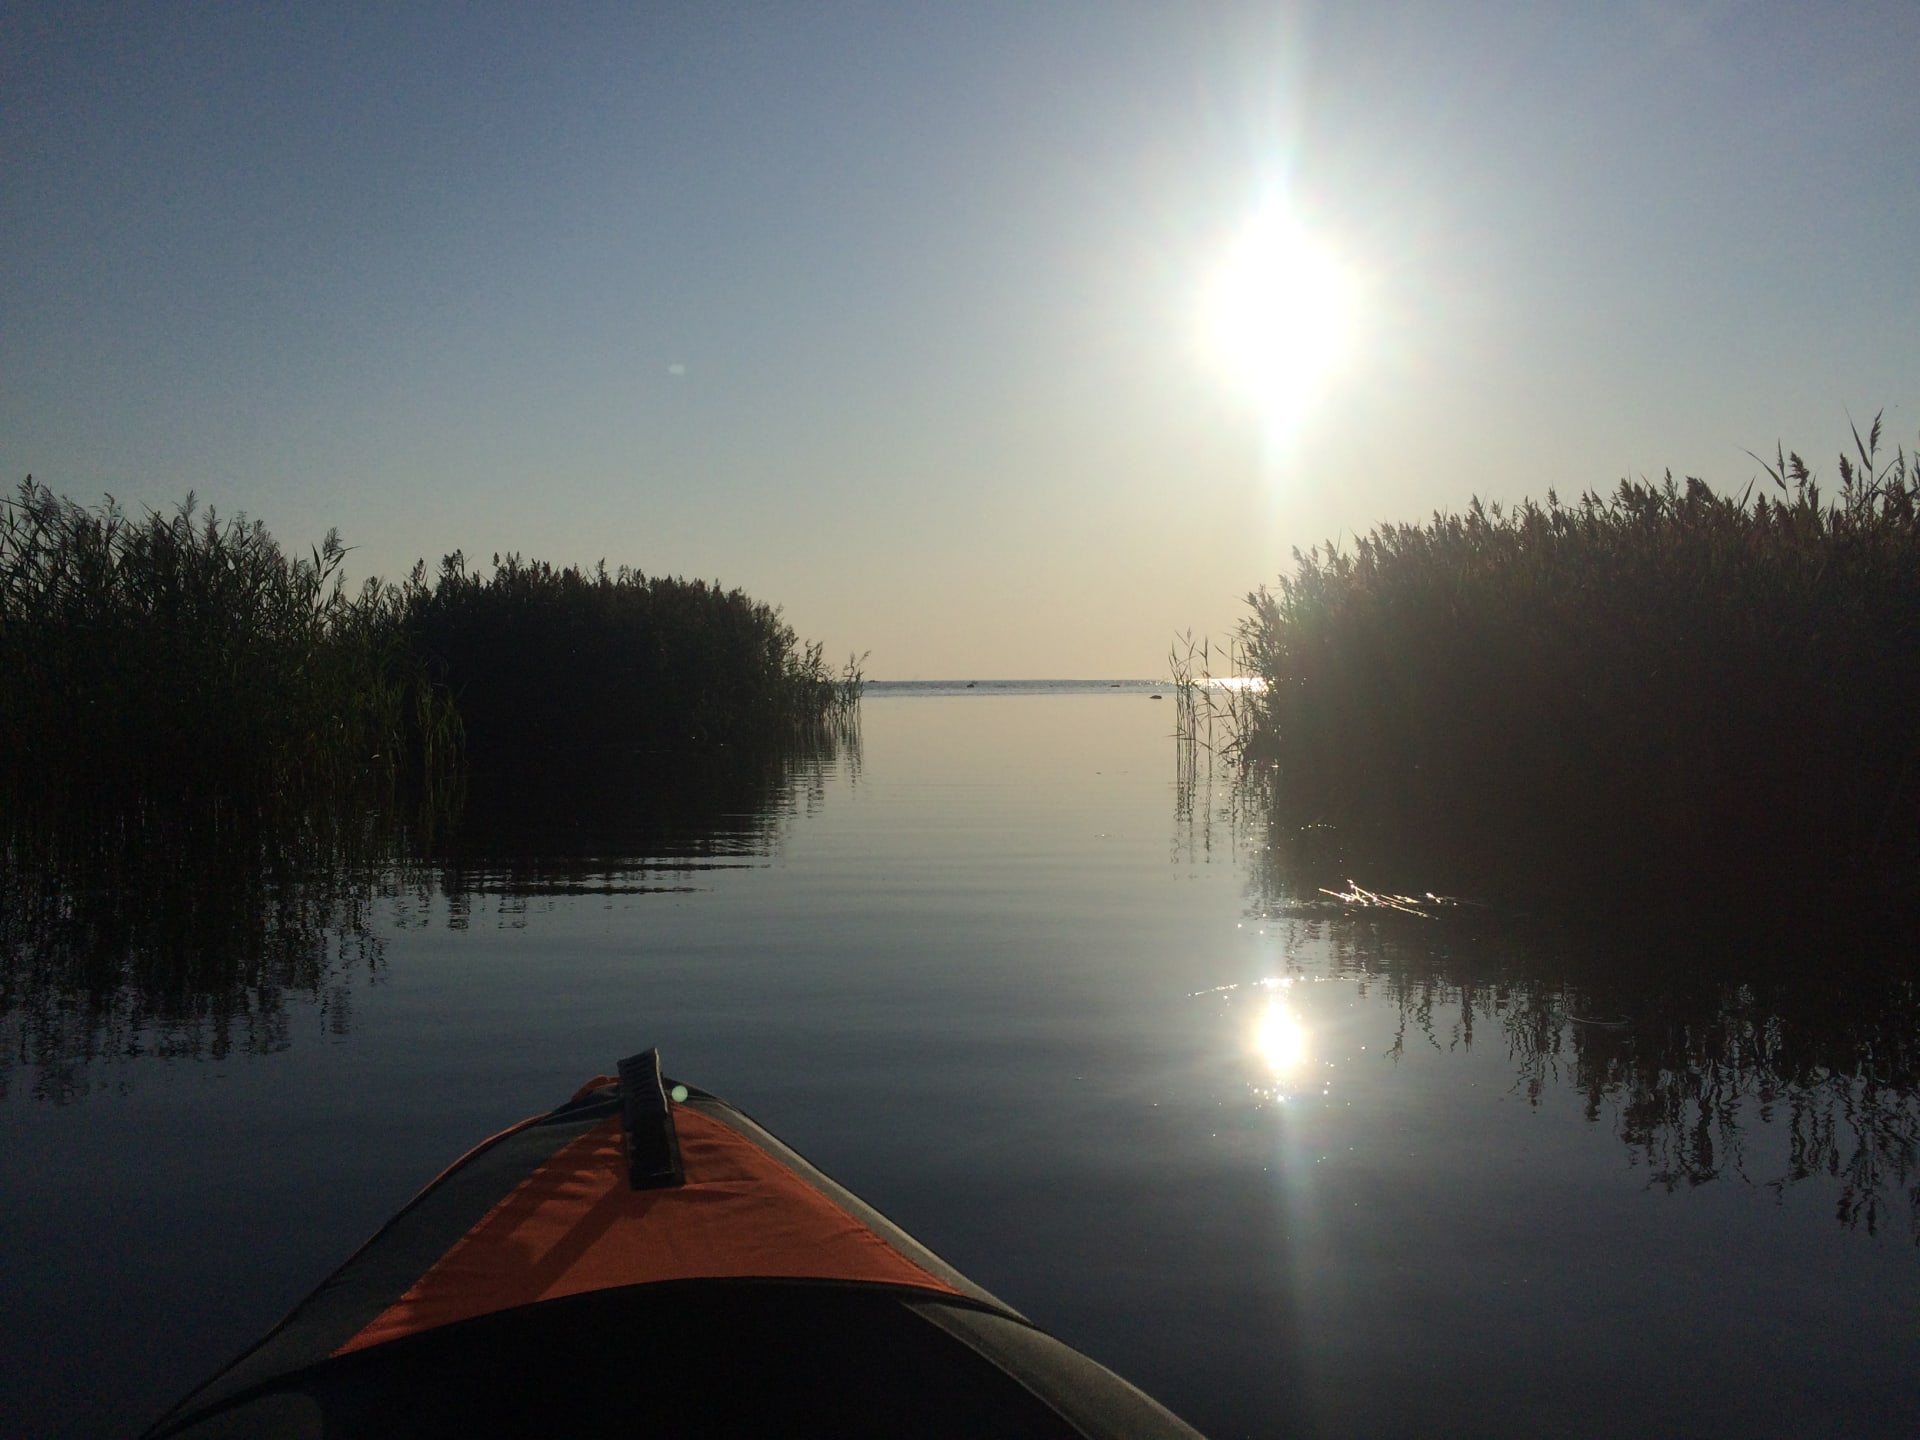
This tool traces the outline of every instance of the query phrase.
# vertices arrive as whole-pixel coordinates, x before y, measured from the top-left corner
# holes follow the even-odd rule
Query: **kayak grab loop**
[[[624,1141],[630,1189],[639,1190],[678,1186],[685,1180],[675,1125],[661,1075],[657,1048],[651,1048],[618,1062]]]

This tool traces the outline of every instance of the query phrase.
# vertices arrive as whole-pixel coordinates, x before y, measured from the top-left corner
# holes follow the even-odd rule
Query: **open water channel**
[[[392,875],[336,915],[314,964],[181,1023],[153,1024],[43,964],[13,932],[0,1014],[0,1434],[129,1434],[260,1334],[457,1153],[651,1043],[674,1075],[724,1094],[987,1287],[1216,1436],[1911,1435],[1920,1430],[1920,1214],[1913,982],[1895,970],[1817,984],[1755,976],[1623,990],[1582,944],[1463,908],[1339,899],[1289,878],[1245,798],[1179,762],[1164,688],[1133,685],[871,687],[858,746],[815,759],[731,815],[527,830],[526,843]],[[1661,974],[1662,935],[1647,934],[1633,973]],[[1807,972],[1854,977],[1846,956]]]

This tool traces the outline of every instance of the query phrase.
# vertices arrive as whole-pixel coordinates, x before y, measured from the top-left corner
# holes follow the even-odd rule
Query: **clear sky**
[[[1569,493],[1671,468],[1738,490],[1779,438],[1831,475],[1850,412],[1911,446],[1920,427],[1920,4],[1141,4],[53,4],[0,7],[0,479],[164,509],[190,490],[302,549],[338,525],[358,573],[392,575],[456,548],[716,578],[780,605],[803,636],[866,652],[875,678],[1156,676],[1175,631],[1227,632],[1247,590],[1288,568],[1291,548],[1487,498]],[[1251,225],[1270,273],[1222,290]]]

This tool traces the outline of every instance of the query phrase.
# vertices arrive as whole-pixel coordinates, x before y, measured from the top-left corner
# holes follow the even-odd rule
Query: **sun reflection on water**
[[[1253,1046],[1276,1081],[1281,1082],[1300,1077],[1310,1055],[1309,1032],[1286,998],[1287,981],[1271,982],[1265,982],[1271,992],[1264,1010],[1254,1029]]]

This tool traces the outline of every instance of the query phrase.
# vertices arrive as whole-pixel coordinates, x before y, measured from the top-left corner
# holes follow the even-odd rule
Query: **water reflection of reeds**
[[[676,888],[713,857],[765,849],[784,810],[820,800],[820,768],[852,752],[861,684],[857,659],[837,673],[766,604],[708,582],[498,558],[486,577],[451,555],[431,585],[423,565],[402,583],[344,586],[345,544],[333,533],[305,556],[287,554],[260,523],[202,512],[190,495],[174,514],[132,518],[113,500],[88,508],[27,481],[0,504],[0,1094],[24,1072],[36,1094],[62,1100],[84,1092],[101,1063],[135,1056],[267,1053],[288,1045],[296,999],[337,1032],[350,1024],[353,977],[378,978],[384,951],[372,917],[380,904],[443,894],[456,912],[471,893]]]
[[[1537,1105],[1554,1086],[1578,1093],[1589,1122],[1609,1123],[1651,1183],[1670,1190],[1728,1179],[1780,1188],[1821,1176],[1837,1184],[1837,1218],[1877,1233],[1891,1206],[1904,1199],[1909,1238],[1920,1245],[1920,1087],[1915,1065],[1920,1003],[1912,982],[1874,966],[1820,967],[1816,974],[1745,974],[1723,965],[1685,984],[1600,982],[1566,965],[1556,945],[1541,935],[1510,941],[1502,979],[1476,979],[1473,963],[1444,959],[1416,940],[1417,958],[1378,940],[1379,921],[1349,930],[1341,964],[1383,982],[1403,1017],[1401,1038],[1451,1033],[1470,1047],[1477,1018],[1484,1043],[1503,1044],[1515,1067],[1516,1085]],[[1750,1152],[1755,1126],[1784,1127],[1788,1158],[1754,1164]],[[1622,1016],[1601,1021],[1592,1010]]]
[[[290,998],[312,1005],[327,1030],[342,1034],[351,1023],[352,983],[377,978],[385,961],[382,941],[369,922],[373,904],[401,880],[406,838],[369,811],[344,824],[324,816],[250,813],[152,804],[103,814],[73,815],[59,828],[11,824],[0,841],[0,1096],[24,1073],[33,1095],[59,1102],[90,1089],[96,1066],[142,1056],[208,1056],[273,1053],[290,1043]]]
[[[1367,852],[1329,827],[1289,825],[1268,787],[1222,781],[1178,800],[1176,835],[1207,827],[1227,833],[1248,871],[1249,913],[1278,935],[1287,954],[1353,980],[1397,1009],[1396,1057],[1415,1045],[1443,1050],[1500,1047],[1513,1065],[1514,1092],[1536,1106],[1571,1091],[1590,1123],[1609,1125],[1649,1184],[1671,1190],[1732,1181],[1786,1192],[1806,1181],[1830,1187],[1838,1222],[1874,1235],[1892,1228],[1920,1246],[1920,979],[1909,938],[1871,913],[1837,911],[1795,928],[1721,922],[1674,928],[1621,894],[1612,925],[1596,921],[1591,910],[1533,913],[1425,894],[1392,894],[1352,882],[1351,867],[1366,867]]]
[[[833,774],[859,768],[858,725],[845,721],[807,729],[782,745],[697,753],[617,752],[580,756],[557,752],[517,766],[475,770],[461,820],[431,852],[432,884],[458,907],[476,895],[632,894],[699,888],[701,872],[752,863],[776,850],[793,818],[817,811]]]
[[[510,908],[542,894],[634,894],[701,887],[710,869],[750,863],[776,849],[790,820],[823,804],[829,776],[858,762],[858,729],[845,722],[804,733],[785,746],[736,753],[549,756],[470,776],[460,805],[425,816],[374,793],[355,806],[254,809],[156,801],[47,816],[0,812],[0,1099],[15,1087],[59,1103],[115,1081],[124,1062],[144,1057],[224,1057],[282,1051],[306,1022],[339,1036],[352,1026],[356,987],[379,982],[387,963],[384,930],[429,914],[464,929],[482,895]]]

